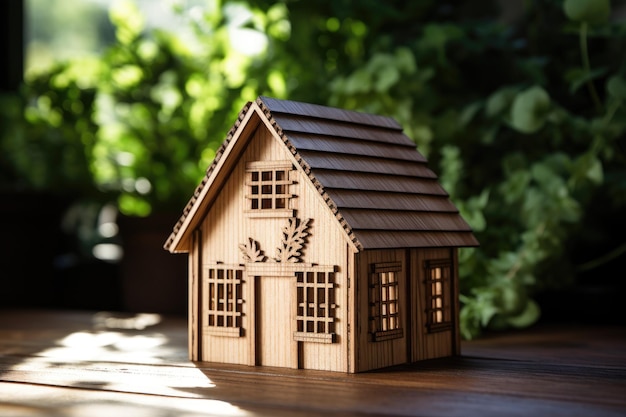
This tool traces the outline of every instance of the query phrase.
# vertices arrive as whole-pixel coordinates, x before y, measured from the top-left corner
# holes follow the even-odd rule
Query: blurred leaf
[[[110,19],[117,28],[117,39],[123,44],[129,44],[138,37],[144,28],[144,18],[135,3],[129,0],[116,0],[110,10]]]
[[[587,83],[595,79],[599,78],[603,76],[608,72],[608,68],[597,68],[590,71],[586,71],[581,68],[576,68],[571,70],[566,73],[566,78],[570,83],[570,92],[573,94],[581,87]]]
[[[565,0],[563,4],[563,9],[567,17],[572,20],[578,22],[585,22],[593,24],[601,23],[607,21],[610,14],[611,9],[609,0]]]
[[[501,114],[508,110],[515,97],[518,90],[516,88],[506,87],[496,91],[489,96],[485,108],[485,112],[488,117],[493,117],[497,115]]]
[[[483,102],[476,102],[472,103],[464,108],[461,113],[460,120],[461,126],[464,126],[470,123],[475,116],[483,107]]]
[[[455,24],[450,24],[428,23],[424,29],[424,36],[421,42],[425,45],[428,45],[438,49],[444,47],[448,42],[462,38],[464,34],[463,30]]]
[[[520,314],[510,317],[506,318],[507,323],[512,326],[518,328],[524,328],[532,325],[539,319],[541,312],[539,305],[535,301],[528,299],[525,308]]]
[[[614,97],[622,100],[626,99],[626,81],[623,77],[617,76],[611,76],[607,82],[606,89],[609,94]]]
[[[583,181],[590,181],[595,184],[601,184],[604,179],[602,163],[593,153],[587,153],[582,155],[573,162],[571,170],[572,170],[572,176],[570,180],[573,187],[580,186]]]
[[[550,98],[547,92],[541,87],[535,86],[517,94],[513,102],[511,110],[511,122],[512,126],[521,132],[526,133],[533,133],[542,128],[545,123],[550,105]]]

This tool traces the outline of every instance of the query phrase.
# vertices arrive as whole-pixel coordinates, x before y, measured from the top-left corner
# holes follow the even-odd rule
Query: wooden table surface
[[[624,327],[543,325],[526,330],[493,335],[462,344],[463,356],[355,375],[204,363],[195,365],[187,360],[186,320],[179,318],[114,313],[0,310],[0,416],[114,416],[274,416],[374,416],[379,415],[396,416],[626,416],[626,333]]]

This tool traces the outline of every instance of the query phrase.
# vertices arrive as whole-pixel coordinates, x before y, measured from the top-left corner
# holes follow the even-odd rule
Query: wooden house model
[[[244,107],[164,246],[172,253],[188,253],[189,295],[189,352],[191,360],[346,372],[353,373],[432,358],[459,354],[457,248],[477,245],[476,239],[420,154],[395,119],[299,102],[261,97]]]

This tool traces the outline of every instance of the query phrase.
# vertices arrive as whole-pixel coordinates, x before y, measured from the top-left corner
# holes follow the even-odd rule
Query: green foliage
[[[0,132],[3,166],[10,167],[3,174],[1,185],[11,184],[17,189],[32,189],[66,193],[79,192],[89,193],[93,186],[88,166],[87,157],[95,142],[94,132],[96,128],[91,119],[87,117],[95,99],[95,92],[88,75],[83,72],[92,69],[94,63],[89,59],[77,60],[71,63],[59,64],[24,87],[22,97],[4,96],[3,100],[8,104],[2,107],[11,111],[3,114],[2,128]]]
[[[513,101],[511,108],[511,123],[513,128],[524,133],[534,133],[543,127],[546,121],[550,107],[550,98],[547,92],[541,87],[535,86],[517,94]]]
[[[260,0],[254,2],[214,1],[190,14],[179,8],[185,29],[177,32],[146,28],[142,16],[129,1],[118,3],[109,15],[116,28],[116,42],[97,60],[72,60],[28,80],[22,100],[27,103],[24,115],[3,114],[2,159],[11,163],[2,176],[32,186],[52,188],[68,186],[114,193],[123,212],[139,214],[183,206],[243,104],[261,94],[357,109],[394,116],[440,174],[441,181],[481,242],[481,247],[460,250],[462,335],[470,339],[486,328],[526,327],[538,319],[540,312],[534,296],[545,289],[562,288],[574,281],[578,261],[571,254],[591,236],[606,234],[616,217],[604,216],[596,200],[604,201],[614,216],[626,209],[626,159],[624,153],[626,82],[626,24],[611,20],[609,0],[534,0],[517,10],[512,3],[479,0],[418,2],[323,0],[312,2],[279,2]],[[623,254],[623,244],[603,255],[582,261],[586,270]],[[614,10],[625,4],[614,1]]]
[[[116,41],[98,58],[76,58],[29,76],[25,89],[26,109],[21,122],[17,123],[21,115],[11,119],[11,129],[18,133],[3,135],[2,148],[12,167],[5,180],[13,176],[29,187],[73,190],[77,193],[94,193],[98,191],[116,196],[120,210],[125,214],[144,216],[155,210],[180,210],[215,155],[216,150],[235,119],[237,110],[248,100],[254,99],[260,92],[279,97],[286,95],[285,80],[280,72],[263,67],[268,39],[288,36],[289,28],[284,6],[279,5],[263,11],[238,3],[228,3],[204,10],[202,15],[185,17],[188,30],[174,32],[146,28],[143,16],[132,1],[118,1],[110,8],[110,18],[115,27]],[[263,70],[267,78],[252,76],[253,68]]]
[[[472,20],[451,13],[444,23],[427,22],[408,40],[405,32],[391,30],[382,46],[372,42],[366,61],[348,74],[340,77],[332,84],[332,103],[390,114],[400,120],[421,151],[429,153],[431,163],[438,163],[441,181],[481,241],[481,248],[462,249],[460,256],[462,334],[467,338],[475,337],[484,328],[526,327],[538,319],[540,310],[532,295],[545,289],[560,288],[573,282],[576,261],[563,252],[581,240],[580,223],[593,208],[592,195],[614,189],[624,190],[624,154],[618,143],[625,133],[624,84],[626,62],[615,59],[611,52],[625,49],[626,25],[608,22],[609,1],[565,1],[564,12],[553,2],[530,2],[514,26],[507,28],[493,20]],[[381,85],[371,72],[382,59],[387,63],[387,81]],[[399,64],[390,45],[408,55],[414,69]],[[578,42],[571,36],[573,24],[562,18],[566,15],[578,25]],[[602,84],[607,94],[601,94],[596,91]],[[593,38],[592,49],[587,44],[589,36]],[[590,32],[587,23],[596,25]],[[466,2],[479,8],[476,2]]]
[[[594,24],[606,22],[610,14],[610,0],[565,0],[563,6],[565,14],[570,20],[578,22],[586,22]]]

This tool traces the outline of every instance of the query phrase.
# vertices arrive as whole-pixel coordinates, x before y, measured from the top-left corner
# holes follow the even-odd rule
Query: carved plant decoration
[[[296,218],[290,218],[287,225],[282,228],[283,238],[280,246],[277,248],[275,260],[278,262],[300,262],[302,254],[301,251],[303,249],[306,242],[306,238],[309,234],[307,231],[311,219],[306,219],[302,221]]]
[[[263,252],[259,247],[259,243],[256,241],[249,237],[248,239],[248,243],[242,244],[239,245],[239,248],[245,261],[248,262],[261,262],[265,261],[266,257]]]

